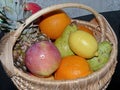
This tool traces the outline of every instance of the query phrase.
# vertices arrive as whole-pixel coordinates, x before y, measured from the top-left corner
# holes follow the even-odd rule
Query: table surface
[[[120,47],[119,43],[120,39],[120,11],[114,11],[110,12],[105,12],[101,13],[108,21],[115,32],[117,36],[118,40],[118,61],[115,72],[109,85],[107,89],[108,90],[115,90],[120,88],[119,83],[120,85],[120,50],[119,46]],[[17,90],[17,88],[16,88],[11,80],[6,74],[1,65],[1,62],[0,65],[0,90]],[[86,15],[88,16],[76,17],[80,19],[89,20],[93,18],[93,16],[91,15]],[[3,35],[3,33],[0,33],[0,39]]]

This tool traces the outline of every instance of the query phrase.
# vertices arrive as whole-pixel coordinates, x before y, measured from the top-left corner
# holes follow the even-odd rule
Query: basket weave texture
[[[87,6],[82,4],[72,3],[63,3],[65,4],[60,4],[51,6],[41,10],[36,13],[28,18],[16,31],[12,32],[9,33],[2,38],[0,42],[0,59],[6,72],[11,79],[18,88],[18,89],[23,90],[105,90],[107,87],[114,73],[117,62],[117,44],[118,44],[116,36],[113,30],[105,18],[101,15],[91,8]],[[96,20],[97,20],[96,25],[95,23],[91,23],[87,21],[75,20],[71,20],[76,22],[85,26],[92,29],[96,34],[95,33],[96,38],[99,42],[101,41],[108,40],[112,43],[113,47],[112,50],[108,63],[101,69],[86,77],[77,79],[75,80],[62,80],[64,81],[58,80],[51,80],[51,78],[44,79],[33,76],[31,76],[22,71],[21,71],[14,66],[12,51],[16,41],[21,34],[24,29],[31,24],[34,20],[47,13],[54,10],[61,9],[64,8],[77,8],[84,9],[89,11],[94,15]]]

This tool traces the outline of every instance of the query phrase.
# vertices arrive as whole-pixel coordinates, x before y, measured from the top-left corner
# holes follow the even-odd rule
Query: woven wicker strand
[[[2,63],[5,70],[11,79],[18,88],[18,89],[23,90],[105,90],[107,87],[114,73],[117,62],[117,44],[118,44],[116,36],[113,30],[105,18],[101,15],[91,8],[82,4],[72,3],[63,3],[65,4],[60,4],[51,6],[41,10],[36,13],[28,18],[16,31],[12,32],[9,33],[2,38],[0,43],[0,47],[3,47],[1,48],[0,49],[0,59]],[[13,58],[12,54],[12,50],[15,43],[18,38],[21,34],[24,29],[31,24],[34,20],[47,13],[54,10],[65,8],[71,8],[69,7],[84,9],[89,11],[94,15],[97,20],[98,25],[93,24],[86,21],[74,20],[72,21],[76,21],[78,23],[86,26],[93,29],[96,33],[100,40],[99,41],[109,40],[113,46],[110,58],[107,64],[101,69],[86,77],[77,79],[75,80],[53,80],[50,78],[45,79],[36,77],[35,76],[31,76],[22,71],[21,71],[14,66]]]

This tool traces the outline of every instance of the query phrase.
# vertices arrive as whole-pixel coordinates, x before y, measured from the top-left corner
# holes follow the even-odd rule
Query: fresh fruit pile
[[[38,19],[39,23],[37,27],[32,26],[26,29],[31,29],[29,30],[24,30],[23,32],[16,43],[13,50],[13,54],[15,63],[15,66],[20,66],[20,64],[21,60],[23,64],[26,69],[23,70],[25,71],[32,74],[33,75],[44,78],[52,76],[56,80],[64,80],[75,79],[83,77],[85,77],[98,70],[99,70],[108,62],[112,48],[112,47],[111,43],[107,40],[102,42],[98,42],[95,37],[94,35],[94,31],[93,31],[89,28],[85,26],[80,24],[76,24],[76,22],[72,22],[70,17],[62,10],[57,10],[48,13],[42,16],[42,19]]]

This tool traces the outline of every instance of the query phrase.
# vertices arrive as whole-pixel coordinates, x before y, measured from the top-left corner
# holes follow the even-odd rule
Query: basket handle
[[[15,37],[19,37],[19,36],[25,27],[31,23],[33,22],[31,21],[33,21],[41,16],[42,16],[42,15],[55,10],[64,8],[68,8],[72,7],[73,8],[77,8],[84,9],[92,13],[95,17],[98,22],[100,28],[102,33],[102,36],[101,41],[103,41],[105,36],[105,32],[104,34],[105,30],[104,25],[101,17],[100,14],[90,7],[82,4],[74,3],[66,3],[62,4],[59,4],[51,6],[50,6],[39,11],[31,16],[27,19],[26,20],[16,31],[15,33]]]

